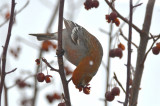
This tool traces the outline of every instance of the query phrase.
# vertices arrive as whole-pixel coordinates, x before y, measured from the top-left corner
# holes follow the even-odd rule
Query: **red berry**
[[[110,15],[110,19],[114,21],[117,17],[117,13],[113,11]]]
[[[51,82],[50,77],[53,77],[50,75],[46,75],[45,78],[46,83],[50,83]]]
[[[116,24],[116,26],[119,26],[120,24],[120,22],[118,18],[117,18],[112,22]]]
[[[115,97],[116,96],[112,95],[113,94],[109,91],[107,91],[105,95],[106,100],[109,101],[113,101]]]
[[[125,50],[125,46],[121,43],[119,43],[118,46],[118,48],[122,48],[120,49]]]
[[[61,96],[59,94],[55,93],[53,95],[54,100],[55,99],[61,99]]]
[[[45,78],[45,75],[42,73],[38,73],[37,75],[37,79],[39,82],[43,82]]]
[[[66,106],[65,102],[61,103],[59,103],[58,106]]]
[[[36,65],[40,65],[40,59],[36,59],[35,62],[38,64]]]
[[[91,9],[92,5],[92,0],[86,0],[86,2],[84,4],[86,10],[87,10]]]
[[[120,92],[120,89],[118,87],[114,87],[111,91],[111,94],[115,96],[119,96]]]
[[[160,50],[160,42],[158,43],[156,43],[156,47]]]
[[[114,59],[115,55],[115,49],[111,49],[109,52],[109,57],[113,57]]]
[[[53,96],[49,95],[46,96],[46,97],[50,104],[51,103],[52,103],[54,99]]]
[[[160,51],[159,48],[156,47],[158,46],[152,48],[152,50],[153,54],[158,55]]]
[[[121,48],[116,48],[115,51],[115,56],[120,57],[118,58],[122,58],[123,55],[122,50]]]
[[[93,0],[92,3],[92,7],[98,8],[97,7],[99,6],[99,2],[97,0]]]
[[[110,16],[109,15],[105,15],[105,18],[109,24],[111,21]]]

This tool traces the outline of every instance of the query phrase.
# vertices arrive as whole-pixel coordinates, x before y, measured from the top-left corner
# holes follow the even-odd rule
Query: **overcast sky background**
[[[7,63],[7,71],[11,70],[17,67],[17,71],[11,74],[7,75],[6,80],[6,85],[9,86],[13,85],[15,78],[27,76],[35,73],[35,62],[34,62],[38,55],[38,49],[29,46],[22,42],[17,42],[15,38],[20,37],[27,40],[36,45],[40,46],[41,42],[37,41],[37,39],[31,36],[28,36],[29,33],[41,33],[45,32],[50,18],[52,14],[52,10],[56,7],[56,2],[59,0],[31,0],[29,4],[21,13],[16,16],[16,24],[13,26],[12,35],[9,47],[15,48],[17,45],[21,45],[22,49],[20,56],[17,61],[12,55],[8,54]],[[65,0],[64,17],[77,23],[87,29],[91,33],[96,36],[101,43],[103,47],[104,57],[103,55],[103,60],[105,64],[107,63],[108,47],[108,43],[109,39],[108,35],[103,33],[98,29],[102,28],[109,32],[109,25],[105,19],[105,15],[108,14],[109,8],[104,0],[99,0],[100,4],[97,9],[85,10],[83,4],[85,0],[79,1],[80,8],[72,13],[71,10],[70,0]],[[145,65],[144,72],[141,84],[141,89],[139,95],[138,106],[159,106],[160,104],[159,100],[160,90],[159,81],[160,69],[159,65],[160,59],[160,55],[155,56],[150,52],[147,58]],[[104,102],[99,99],[104,99],[106,82],[106,73],[105,68],[101,65],[98,72],[95,76],[90,83],[91,89],[90,95],[86,95],[76,89],[72,82],[69,83],[70,94],[72,106],[104,106]],[[35,106],[56,106],[60,101],[50,104],[46,101],[45,94],[52,93],[53,91],[62,93],[63,91],[59,76],[56,72],[48,72],[53,75],[53,83],[51,84],[40,83],[37,85],[43,87],[38,96],[37,105]],[[127,50],[125,50],[122,59],[117,58],[111,59],[111,78],[114,71],[117,75],[118,79],[119,79],[125,88],[126,80],[126,68],[124,64],[128,63],[127,62]],[[19,103],[21,98],[22,93],[26,97],[32,97],[32,90],[26,89],[25,93],[21,90],[16,87],[9,90],[9,106],[18,106],[17,103]],[[155,4],[152,20],[151,30],[149,31],[154,35],[159,35],[160,11],[160,1],[157,0]],[[146,5],[147,0],[142,0],[143,5],[137,7],[134,13],[133,18],[133,23],[140,28],[142,28],[145,13]],[[115,8],[125,17],[127,17],[129,13],[129,0],[116,0],[115,4]],[[8,27],[8,23],[0,28],[0,46],[4,45],[6,37]],[[109,106],[122,106],[116,101],[118,100],[123,102],[125,97],[125,96],[121,89],[121,93],[119,97],[116,97],[114,101],[109,103]],[[55,52],[51,51],[49,53],[45,53],[44,56],[48,61],[52,60],[56,61],[56,56]],[[18,10],[28,1],[24,0],[16,0],[16,5],[15,10]],[[136,48],[132,46],[133,51],[132,56],[132,64],[135,68],[136,57],[137,53]],[[133,30],[133,40],[138,46],[139,42],[139,34]],[[52,32],[56,32],[58,24],[58,19],[56,16],[56,20],[52,27]],[[0,6],[6,3],[10,6],[11,0],[0,0]],[[126,25],[123,28],[124,35],[128,36],[128,25]],[[127,42],[120,36],[120,41],[127,47]],[[76,67],[69,63],[67,63],[67,65],[71,65],[73,71]],[[29,73],[22,76],[23,72],[28,72],[29,69]],[[27,82],[33,82],[32,78],[27,80]],[[116,32],[117,28],[114,24],[114,32]],[[0,23],[4,21],[0,17]],[[148,45],[151,45],[152,41],[151,39]],[[138,0],[134,0],[134,4],[135,2]],[[2,51],[1,47],[0,54]],[[76,2],[78,0],[73,0]],[[56,65],[56,62],[53,64]],[[123,23],[121,19],[121,23]]]

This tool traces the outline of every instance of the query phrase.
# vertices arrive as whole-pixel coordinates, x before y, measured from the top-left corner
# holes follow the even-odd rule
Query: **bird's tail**
[[[41,40],[39,41],[44,40],[57,40],[58,38],[58,33],[57,32],[55,33],[44,33],[34,34],[30,34],[28,35],[36,36],[38,40]]]

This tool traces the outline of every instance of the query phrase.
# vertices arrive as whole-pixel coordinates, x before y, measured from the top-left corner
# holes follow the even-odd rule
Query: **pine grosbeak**
[[[91,34],[84,28],[77,24],[71,21],[64,19],[64,23],[66,27],[66,29],[63,29],[62,36],[62,46],[65,52],[64,55],[68,61],[69,61],[76,66],[77,66],[73,73],[72,78],[72,80],[76,87],[78,88],[87,86],[90,81],[95,74],[96,74],[101,63],[102,58],[103,54],[103,50],[101,45],[97,38],[95,37]],[[57,40],[58,38],[58,33],[48,33],[44,34],[29,34],[35,36],[36,36],[38,40]]]

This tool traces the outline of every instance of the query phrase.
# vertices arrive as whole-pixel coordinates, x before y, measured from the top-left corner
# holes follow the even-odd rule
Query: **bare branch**
[[[123,34],[122,30],[120,30],[120,35],[127,41],[128,41],[127,37]],[[132,46],[133,44],[138,50],[138,47],[135,43],[131,42]]]
[[[132,2],[134,1],[130,0],[130,6],[129,4],[130,9],[129,14],[130,12],[129,23],[129,27],[128,42],[128,50],[127,65],[127,75],[126,88],[126,92],[124,106],[127,106],[128,105],[129,95],[129,84],[131,72],[131,67],[130,69],[131,65],[131,56],[132,50],[131,49],[132,35],[132,25],[133,11],[133,3]]]
[[[13,14],[15,14],[16,15],[20,13],[24,8],[26,8],[29,3],[29,0],[25,3],[25,4],[20,10]],[[5,20],[4,22],[0,24],[0,28],[1,27],[9,21],[10,20]]]
[[[114,71],[114,77],[113,77],[116,81],[123,91],[125,94],[126,92],[122,85],[118,79]]]
[[[64,4],[64,0],[60,0],[59,12],[59,16],[58,31],[58,48],[57,52],[58,62],[59,68],[59,72],[61,79],[64,91],[65,101],[65,102],[67,106],[71,106],[69,91],[68,87],[68,83],[66,79],[65,73],[64,72],[63,57],[61,56],[63,56],[62,52],[63,54],[62,43],[62,35],[63,21],[63,14]]]
[[[134,8],[142,5],[144,3],[140,3],[138,4],[132,7]]]
[[[45,64],[46,62],[46,64],[50,69],[54,71],[58,72],[60,71],[56,69],[51,66],[50,63],[49,64],[45,58],[42,58],[42,60]]]
[[[129,21],[120,14],[112,5],[108,0],[105,0],[108,5],[112,10],[116,12],[118,17],[128,24],[129,24]],[[142,30],[137,27],[137,26],[132,23],[132,27],[139,33],[143,33]]]
[[[148,55],[148,54],[152,49],[155,43],[160,37],[160,34],[158,38],[157,36],[156,40],[155,38],[151,46],[148,51],[147,51],[141,64],[142,65],[144,65],[144,63]]]
[[[20,81],[23,82],[24,82],[28,79],[32,77],[35,77],[37,75],[31,75],[27,77]],[[16,83],[12,85],[8,87],[6,88],[9,89],[10,89],[16,86],[18,83]]]
[[[143,26],[142,31],[145,33],[141,33],[140,38],[140,42],[137,56],[136,67],[133,81],[132,86],[131,94],[130,103],[129,105],[133,106],[137,106],[139,91],[142,75],[143,75],[144,65],[143,60],[144,62],[144,57],[145,55],[148,42],[148,40],[149,36],[148,36],[150,29],[152,17],[154,5],[155,5],[155,0],[148,0],[147,6],[146,7],[145,18],[143,24]]]
[[[5,73],[5,74],[9,74],[17,70],[17,68],[14,69],[10,71]]]
[[[2,92],[4,85],[5,78],[6,74],[5,75],[6,69],[6,62],[7,52],[9,44],[10,41],[12,28],[14,17],[15,2],[15,0],[12,0],[11,9],[11,14],[8,28],[8,32],[7,37],[5,43],[5,45],[3,49],[2,58],[2,69],[1,76],[0,91],[0,105],[2,102],[1,103],[2,97],[1,99],[2,96]]]

